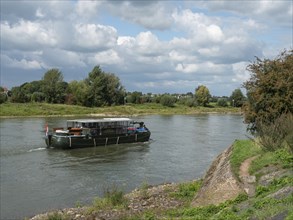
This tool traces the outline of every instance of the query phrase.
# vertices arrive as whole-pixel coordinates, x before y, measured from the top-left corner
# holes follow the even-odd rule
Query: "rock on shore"
[[[232,150],[232,146],[231,146],[218,156],[214,161],[205,175],[203,183],[201,188],[192,203],[192,206],[201,206],[213,204],[216,205],[221,203],[227,200],[231,200],[237,197],[240,193],[244,192],[244,191],[240,183],[232,172],[230,162],[230,157]]]

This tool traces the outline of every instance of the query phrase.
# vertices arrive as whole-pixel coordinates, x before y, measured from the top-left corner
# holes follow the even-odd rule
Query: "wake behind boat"
[[[148,128],[145,127],[144,122],[137,122],[132,119],[128,118],[105,118],[101,119],[85,119],[67,120],[67,124],[66,128],[53,128],[50,133],[48,127],[46,127],[46,134],[45,141],[48,147],[67,149],[102,146],[125,143],[145,142],[149,140],[151,133]]]

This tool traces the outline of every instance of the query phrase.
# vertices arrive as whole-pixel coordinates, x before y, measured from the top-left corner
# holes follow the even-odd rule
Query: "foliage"
[[[245,98],[245,97],[240,89],[238,88],[239,89],[235,89],[232,93],[229,99],[230,99],[230,102],[231,106],[236,107],[242,107],[242,106],[246,99]]]
[[[142,103],[142,96],[143,96],[142,92],[134,91],[136,92],[129,93],[126,98],[127,103],[140,104]]]
[[[80,81],[73,81],[68,84],[67,95],[66,100],[67,104],[72,104],[85,106],[87,102],[87,95],[88,89],[86,84],[84,80]]]
[[[124,197],[124,193],[121,189],[120,191],[117,187],[112,188],[114,189],[107,189],[105,193],[105,197],[109,203],[113,206],[117,206],[122,205],[124,206],[127,202],[126,198]]]
[[[177,104],[186,105],[184,106],[192,107],[196,107],[197,105],[196,99],[193,97],[180,97],[180,98],[177,102]]]
[[[104,209],[120,208],[126,208],[128,204],[128,200],[125,198],[124,193],[123,191],[118,189],[117,186],[112,186],[114,187],[105,189],[104,196],[104,198],[100,198],[98,197],[94,199],[92,207],[89,207],[88,212],[90,213],[97,210]]]
[[[43,85],[42,89],[45,95],[46,101],[49,103],[64,103],[66,94],[65,94],[68,84],[69,83],[64,82],[63,79],[63,74],[57,69],[50,69],[44,74],[43,79]]]
[[[192,200],[193,198],[200,188],[202,183],[202,180],[198,180],[196,181],[183,183],[179,184],[179,190],[175,192],[172,192],[171,195],[178,198],[184,198],[182,199]]]
[[[18,87],[13,87],[11,91],[12,94],[11,99],[12,102],[22,103],[34,101],[39,101],[37,100],[44,101],[45,99],[43,92],[42,94],[43,86],[43,82],[41,81],[33,81],[29,83],[25,83]]]
[[[8,101],[9,96],[11,96],[11,93],[7,88],[0,86],[0,104],[5,103],[7,101]]]
[[[120,83],[119,78],[113,74],[109,73],[104,73],[99,66],[95,66],[88,76],[85,80],[85,84],[87,85],[87,91],[85,99],[85,105],[91,107],[95,107],[115,105],[124,104],[125,91],[123,87]]]
[[[292,76],[293,68],[293,50],[282,52],[277,58],[273,60],[256,58],[256,61],[248,66],[247,68],[251,73],[250,79],[243,84],[247,91],[247,101],[243,107],[245,120],[249,125],[248,129],[252,132],[259,132],[260,124],[266,124],[268,125],[272,123],[283,114],[289,113],[293,113],[293,74]]]
[[[228,105],[227,100],[222,98],[220,98],[219,100],[218,98],[217,105],[223,107],[227,107]]]
[[[257,186],[256,191],[256,197],[260,197],[258,196],[264,197],[273,192],[284,187],[285,186],[292,186],[293,184],[293,177],[285,176],[282,177],[278,179],[274,179],[268,186],[263,186],[261,185]]]
[[[279,149],[274,152],[262,152],[260,157],[259,157],[253,161],[252,162],[250,166],[249,171],[251,174],[255,174],[256,172],[260,170],[264,167],[271,165],[279,166],[285,168],[292,168],[293,166],[293,156],[292,154],[288,149],[282,148],[283,149]]]
[[[283,146],[284,141],[290,148],[293,153],[293,115],[290,113],[286,113],[288,114],[283,114],[277,118],[275,119],[274,123],[266,123],[262,121],[261,120],[258,124],[258,133],[260,137],[260,142],[262,146],[263,147],[267,150],[272,151],[276,150]]]
[[[173,107],[176,101],[176,98],[170,95],[166,94],[162,96],[160,100],[160,102],[163,106],[172,107]]]
[[[1,104],[7,101],[7,99],[8,99],[6,94],[4,93],[0,93],[0,104]]]
[[[201,85],[197,87],[195,91],[195,97],[198,104],[199,105],[203,106],[207,106],[210,100],[211,96],[209,90],[206,86],[202,85]]]
[[[140,194],[141,198],[145,199],[149,198],[148,187],[149,189],[149,184],[145,181],[144,181],[141,186],[140,189]]]
[[[33,92],[33,94],[31,96],[31,101],[36,102],[43,102],[45,99],[45,94],[42,92],[35,91],[37,92]]]
[[[183,219],[189,218],[194,219],[242,219],[237,212],[237,208],[236,210],[234,206],[248,199],[247,195],[241,193],[238,197],[233,200],[227,201],[218,205],[211,205],[196,207],[187,207],[182,209],[176,210],[172,210],[168,212],[171,217],[180,217]]]
[[[47,220],[70,220],[68,219],[70,218],[62,213],[54,212],[50,214],[49,214],[47,218]]]

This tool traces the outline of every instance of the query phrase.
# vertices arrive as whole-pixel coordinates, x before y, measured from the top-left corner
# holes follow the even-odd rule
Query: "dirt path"
[[[256,182],[256,177],[254,176],[249,175],[249,169],[251,162],[257,158],[258,156],[258,155],[249,158],[242,162],[242,163],[239,170],[239,176],[242,181],[244,188],[244,189],[248,195],[249,196],[253,196],[255,193],[255,187],[254,183]]]

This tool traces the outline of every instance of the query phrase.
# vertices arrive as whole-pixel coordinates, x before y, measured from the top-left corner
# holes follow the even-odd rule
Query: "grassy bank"
[[[149,103],[145,104],[136,104],[138,105],[131,104],[119,106],[102,107],[90,108],[81,106],[77,106],[60,104],[36,103],[5,103],[0,105],[0,117],[18,117],[25,116],[23,117],[34,116],[54,116],[77,115],[107,115],[111,116],[120,115],[132,115],[155,114],[186,114],[209,113],[240,113],[240,109],[231,107],[217,107],[212,105],[209,107],[189,107],[182,105],[177,105],[173,107],[167,107],[160,104]]]
[[[257,219],[293,219],[293,197],[292,193],[293,185],[293,178],[292,174],[293,162],[292,152],[286,149],[281,149],[274,152],[269,152],[262,150],[253,140],[238,140],[233,143],[232,154],[230,160],[235,175],[238,175],[238,171],[241,163],[252,156],[259,155],[252,163],[249,170],[251,175],[256,175],[255,189],[255,195],[249,196],[244,193],[240,193],[238,197],[220,204],[195,207],[191,205],[194,198],[201,186],[203,180],[198,180],[176,184],[165,184],[153,187],[144,183],[141,187],[126,195],[118,188],[107,189],[104,198],[96,198],[91,205],[86,207],[79,204],[77,208],[69,209],[48,213],[44,215],[36,216],[33,220],[50,220],[89,219],[119,219],[130,220],[181,219]]]

